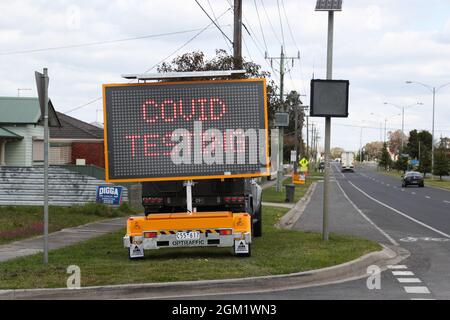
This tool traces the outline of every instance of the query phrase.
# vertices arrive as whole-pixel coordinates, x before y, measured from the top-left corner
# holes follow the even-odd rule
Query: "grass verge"
[[[231,255],[231,250],[227,248],[164,249],[146,252],[146,258],[138,261],[129,261],[126,250],[122,247],[122,238],[124,231],[116,232],[69,247],[49,252],[49,266],[42,265],[42,255],[39,254],[6,262],[0,264],[0,289],[39,288],[65,287],[68,275],[65,269],[70,265],[78,265],[81,269],[81,285],[87,286],[174,281],[219,279],[284,274],[322,268],[343,263],[357,258],[367,253],[382,249],[377,243],[367,240],[346,236],[331,235],[329,243],[322,242],[320,234],[277,229],[273,226],[288,209],[264,206],[263,211],[264,218],[263,237],[255,239],[252,248],[252,258],[238,258]]]
[[[285,203],[286,195],[286,189],[283,187],[282,192],[276,192],[276,186],[272,186],[263,190],[262,197],[262,201],[266,202],[279,203]],[[306,181],[304,185],[297,185],[295,190],[294,199],[294,203],[299,201],[305,194],[309,187],[313,181],[310,179],[306,178]],[[283,181],[283,186],[292,183],[292,178],[288,178]]]
[[[0,209],[0,245],[11,242],[43,234],[43,207],[35,206],[2,206]],[[114,208],[99,204],[92,203],[81,206],[62,207],[58,206],[51,206],[49,209],[49,232],[54,232],[65,228],[77,226],[104,219],[118,217],[136,213],[128,204],[124,203],[119,208]]]

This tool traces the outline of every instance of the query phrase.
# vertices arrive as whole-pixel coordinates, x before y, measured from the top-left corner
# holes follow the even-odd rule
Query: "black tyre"
[[[418,186],[422,188],[424,187],[424,184],[423,183]]]
[[[260,204],[260,207],[258,211],[254,213],[254,215],[252,218],[252,236],[257,237],[261,237],[262,235],[262,207]]]

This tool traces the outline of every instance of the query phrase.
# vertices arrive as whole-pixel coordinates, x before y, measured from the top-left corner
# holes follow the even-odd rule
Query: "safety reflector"
[[[221,236],[226,235],[230,235],[232,234],[232,230],[230,229],[223,229],[219,231],[219,233]]]
[[[157,232],[145,232],[144,235],[145,238],[156,238],[157,236]]]

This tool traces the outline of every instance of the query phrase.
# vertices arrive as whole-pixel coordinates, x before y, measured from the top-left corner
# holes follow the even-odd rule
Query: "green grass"
[[[39,235],[43,233],[43,207],[33,206],[0,206],[0,245],[11,242]],[[124,203],[119,208],[114,208],[98,204],[89,204],[81,206],[62,207],[58,206],[53,206],[49,207],[49,232],[54,232],[66,228],[82,225],[91,222],[109,218],[129,215],[136,212],[129,205]]]
[[[283,181],[283,187],[282,192],[277,192],[275,186],[270,187],[263,190],[262,201],[266,202],[279,203],[285,203],[286,195],[286,190],[284,185],[293,183],[291,178],[288,178]],[[308,189],[312,182],[312,179],[306,178],[305,185],[297,185],[295,191],[294,198],[294,202],[298,202],[304,195]]]
[[[431,176],[428,175],[425,179],[425,186],[428,186],[437,187],[450,190],[450,181],[448,180],[439,180],[439,177],[434,177],[434,179],[431,179]],[[400,183],[401,175],[404,173],[394,170],[388,171],[380,170],[378,172],[388,176],[394,177],[399,179],[399,183]]]
[[[81,269],[81,285],[86,286],[192,280],[200,280],[234,278],[292,273],[326,267],[343,263],[357,258],[369,252],[380,250],[380,246],[376,243],[366,240],[345,236],[331,235],[329,243],[322,242],[320,234],[277,229],[273,226],[288,210],[283,208],[263,207],[263,238],[256,238],[252,246],[252,258],[238,258],[233,256],[229,248],[167,249],[148,251],[144,260],[129,261],[127,250],[122,247],[124,231],[111,233],[67,248],[50,251],[48,267],[42,264],[42,254],[17,259],[0,264],[0,289],[65,287],[68,275],[65,269],[70,265],[78,265]]]

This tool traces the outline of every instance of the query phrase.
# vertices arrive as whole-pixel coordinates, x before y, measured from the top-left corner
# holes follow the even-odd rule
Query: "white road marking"
[[[390,185],[391,184],[387,184],[385,185],[389,187]]]
[[[425,198],[430,199],[432,198],[429,196],[425,196]]]
[[[450,205],[450,201],[444,200],[444,203],[449,203]]]
[[[397,280],[401,283],[421,283],[422,281],[418,278],[397,278]]]
[[[406,190],[402,188],[401,191],[404,192]]]
[[[407,266],[405,265],[390,265],[389,264],[388,269],[407,269]]]
[[[412,195],[416,195],[416,192],[411,192]]]
[[[424,286],[405,286],[404,288],[407,293],[422,294],[430,294],[430,292],[428,288]]]
[[[398,246],[399,246],[398,242],[392,238],[392,237],[379,227],[368,217],[362,212],[348,196],[343,189],[338,181],[336,181],[337,184],[344,196],[355,209],[361,216],[365,219],[376,229],[390,241],[393,245]]]
[[[427,298],[411,298],[411,300],[435,300],[437,299]]]
[[[414,276],[414,273],[410,271],[392,271],[392,274],[395,276]]]
[[[352,186],[363,194],[370,199],[387,208],[398,214],[399,214],[408,219],[416,223],[445,237],[450,238],[450,235],[447,234],[422,222],[416,219],[411,217],[404,213],[380,201],[374,198],[356,186],[350,181],[349,182]]]

